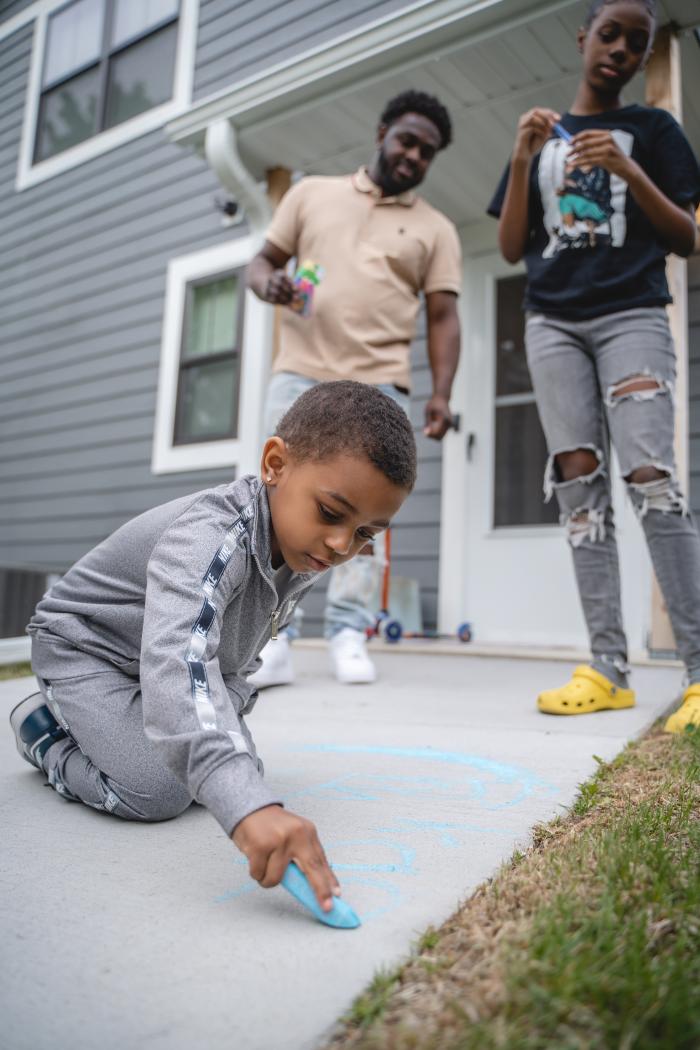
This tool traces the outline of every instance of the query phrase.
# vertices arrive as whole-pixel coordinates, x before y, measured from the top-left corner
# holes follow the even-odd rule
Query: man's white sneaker
[[[270,686],[291,684],[294,680],[294,673],[290,643],[287,634],[283,632],[275,639],[268,642],[260,653],[262,666],[248,678],[248,681],[258,689],[262,689]]]
[[[329,645],[331,658],[335,675],[339,682],[345,684],[365,684],[374,682],[376,678],[376,669],[367,651],[366,638],[364,633],[351,628],[344,628],[331,638]]]

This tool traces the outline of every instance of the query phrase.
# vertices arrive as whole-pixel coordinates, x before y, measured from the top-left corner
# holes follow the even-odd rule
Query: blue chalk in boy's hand
[[[281,881],[281,885],[320,921],[327,925],[338,928],[355,928],[361,925],[359,918],[351,907],[339,898],[334,898],[333,906],[329,912],[324,912],[320,907],[313,891],[306,877],[294,862],[290,862]]]
[[[556,134],[567,143],[571,142],[573,137],[560,123],[556,122],[553,125],[553,129]]]

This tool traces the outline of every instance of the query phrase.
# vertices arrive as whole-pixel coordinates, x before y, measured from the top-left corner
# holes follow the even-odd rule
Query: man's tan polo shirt
[[[353,175],[334,177],[308,177],[295,184],[282,199],[267,233],[268,240],[303,263],[306,259],[323,267],[324,277],[314,293],[313,315],[304,319],[287,308],[282,310],[280,347],[272,370],[294,372],[317,380],[352,379],[374,384],[389,383],[410,389],[410,343],[414,336],[420,290],[427,294],[441,290],[458,294],[461,286],[461,253],[458,235],[451,221],[412,192],[385,198],[363,168]]]

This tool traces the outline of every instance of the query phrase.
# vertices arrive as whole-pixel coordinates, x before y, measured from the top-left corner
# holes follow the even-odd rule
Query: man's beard
[[[413,188],[420,183],[421,177],[417,174],[411,178],[397,179],[387,161],[382,148],[377,153],[377,172],[379,176],[379,183],[381,187],[387,195],[397,195]]]

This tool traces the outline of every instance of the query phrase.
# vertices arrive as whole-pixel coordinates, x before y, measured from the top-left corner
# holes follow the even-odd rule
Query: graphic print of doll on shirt
[[[626,233],[625,203],[627,183],[599,166],[586,173],[569,161],[570,145],[558,137],[546,141],[540,156],[538,179],[543,211],[543,220],[549,239],[543,253],[543,258],[549,258],[564,250],[594,249],[603,245],[618,247],[624,244]],[[615,129],[611,134],[623,152],[630,156],[633,143],[633,134]]]

